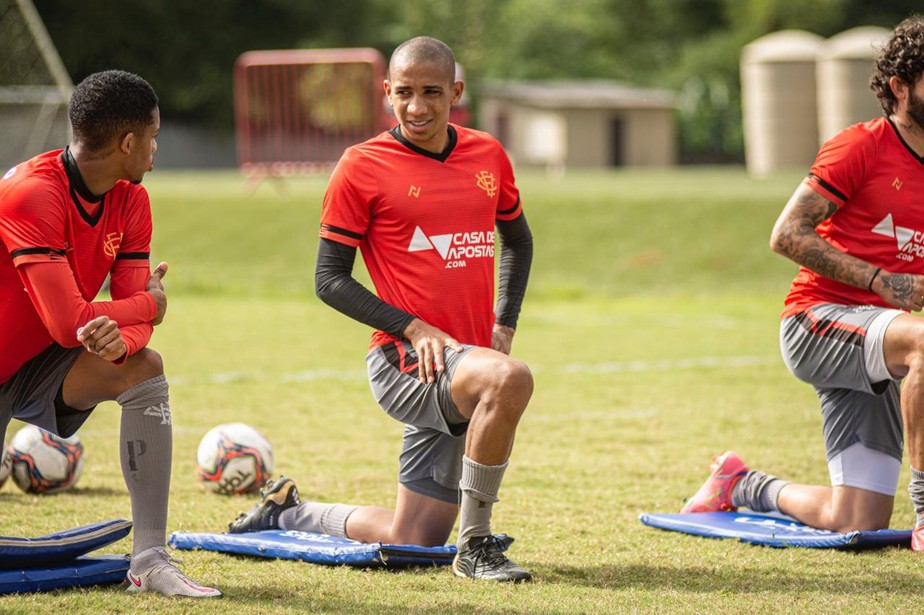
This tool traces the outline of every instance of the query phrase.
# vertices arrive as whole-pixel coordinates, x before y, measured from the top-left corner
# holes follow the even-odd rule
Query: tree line
[[[203,125],[222,131],[233,131],[232,66],[242,52],[259,49],[374,47],[387,57],[399,42],[424,33],[449,43],[465,68],[469,91],[476,105],[478,79],[614,79],[678,92],[681,159],[690,162],[733,162],[743,160],[739,66],[740,48],[762,35],[782,29],[802,29],[827,37],[863,24],[891,28],[909,14],[923,11],[919,0],[703,0],[414,0],[339,0],[335,2],[296,0],[127,0],[115,3],[110,0],[33,0],[74,82],[93,72],[115,67],[139,73],[151,82],[159,94],[165,119]]]

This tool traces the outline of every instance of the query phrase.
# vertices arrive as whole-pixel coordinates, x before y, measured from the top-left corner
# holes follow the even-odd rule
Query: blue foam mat
[[[193,550],[197,549],[249,556],[297,560],[324,565],[345,565],[359,567],[401,567],[419,565],[445,565],[451,563],[456,553],[455,545],[432,547],[423,547],[415,545],[397,545],[378,543],[363,543],[343,538],[323,534],[290,530],[268,530],[241,534],[173,532],[168,541],[169,545],[177,549]],[[503,549],[512,541],[505,536],[498,535]]]
[[[29,568],[35,568],[69,562],[80,556],[112,543],[128,535],[133,525],[128,520],[117,519],[87,525],[35,538],[12,537],[0,536],[0,569],[19,570]]]
[[[777,547],[841,548],[867,549],[891,546],[910,547],[912,530],[855,531],[840,533],[810,527],[791,519],[743,512],[714,512],[710,513],[687,513],[663,514],[643,513],[638,519],[647,526],[710,538],[733,538],[749,544]]]
[[[106,584],[117,583],[124,580],[130,564],[129,557],[122,555],[81,556],[69,562],[33,568],[0,571],[0,594],[23,593]]]

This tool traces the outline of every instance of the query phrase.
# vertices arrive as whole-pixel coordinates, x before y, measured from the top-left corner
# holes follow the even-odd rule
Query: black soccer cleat
[[[477,579],[482,579],[516,583],[530,581],[531,577],[530,573],[506,557],[503,553],[514,540],[510,537],[483,536],[470,538],[465,547],[458,552],[453,561],[452,570],[456,576]]]
[[[268,481],[266,485],[261,492],[263,498],[248,511],[240,514],[238,518],[229,524],[229,533],[241,533],[275,529],[279,528],[278,522],[280,514],[285,510],[298,505],[300,502],[296,485],[292,479],[285,477],[281,477],[276,481]]]

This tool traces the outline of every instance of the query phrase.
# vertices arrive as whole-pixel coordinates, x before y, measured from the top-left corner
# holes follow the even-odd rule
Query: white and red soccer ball
[[[230,423],[219,425],[208,431],[200,442],[197,453],[197,476],[207,490],[224,495],[242,494],[257,491],[265,485],[274,470],[274,457],[272,447],[266,438],[254,428],[244,423]]]
[[[26,493],[49,494],[60,492],[71,488],[81,476],[84,465],[84,448],[77,436],[62,438],[33,425],[26,425],[15,434],[9,446],[4,449],[3,459],[0,463],[0,486],[8,476],[12,476],[13,482]]]

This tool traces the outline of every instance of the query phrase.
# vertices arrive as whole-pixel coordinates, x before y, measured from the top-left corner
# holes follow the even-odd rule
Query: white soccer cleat
[[[152,559],[153,565],[144,571],[137,574],[130,570],[126,575],[127,591],[131,593],[154,592],[169,596],[179,596],[195,598],[211,598],[223,596],[219,590],[200,585],[192,581],[172,564],[182,562],[171,557],[163,547],[156,547],[143,552],[144,560]]]

